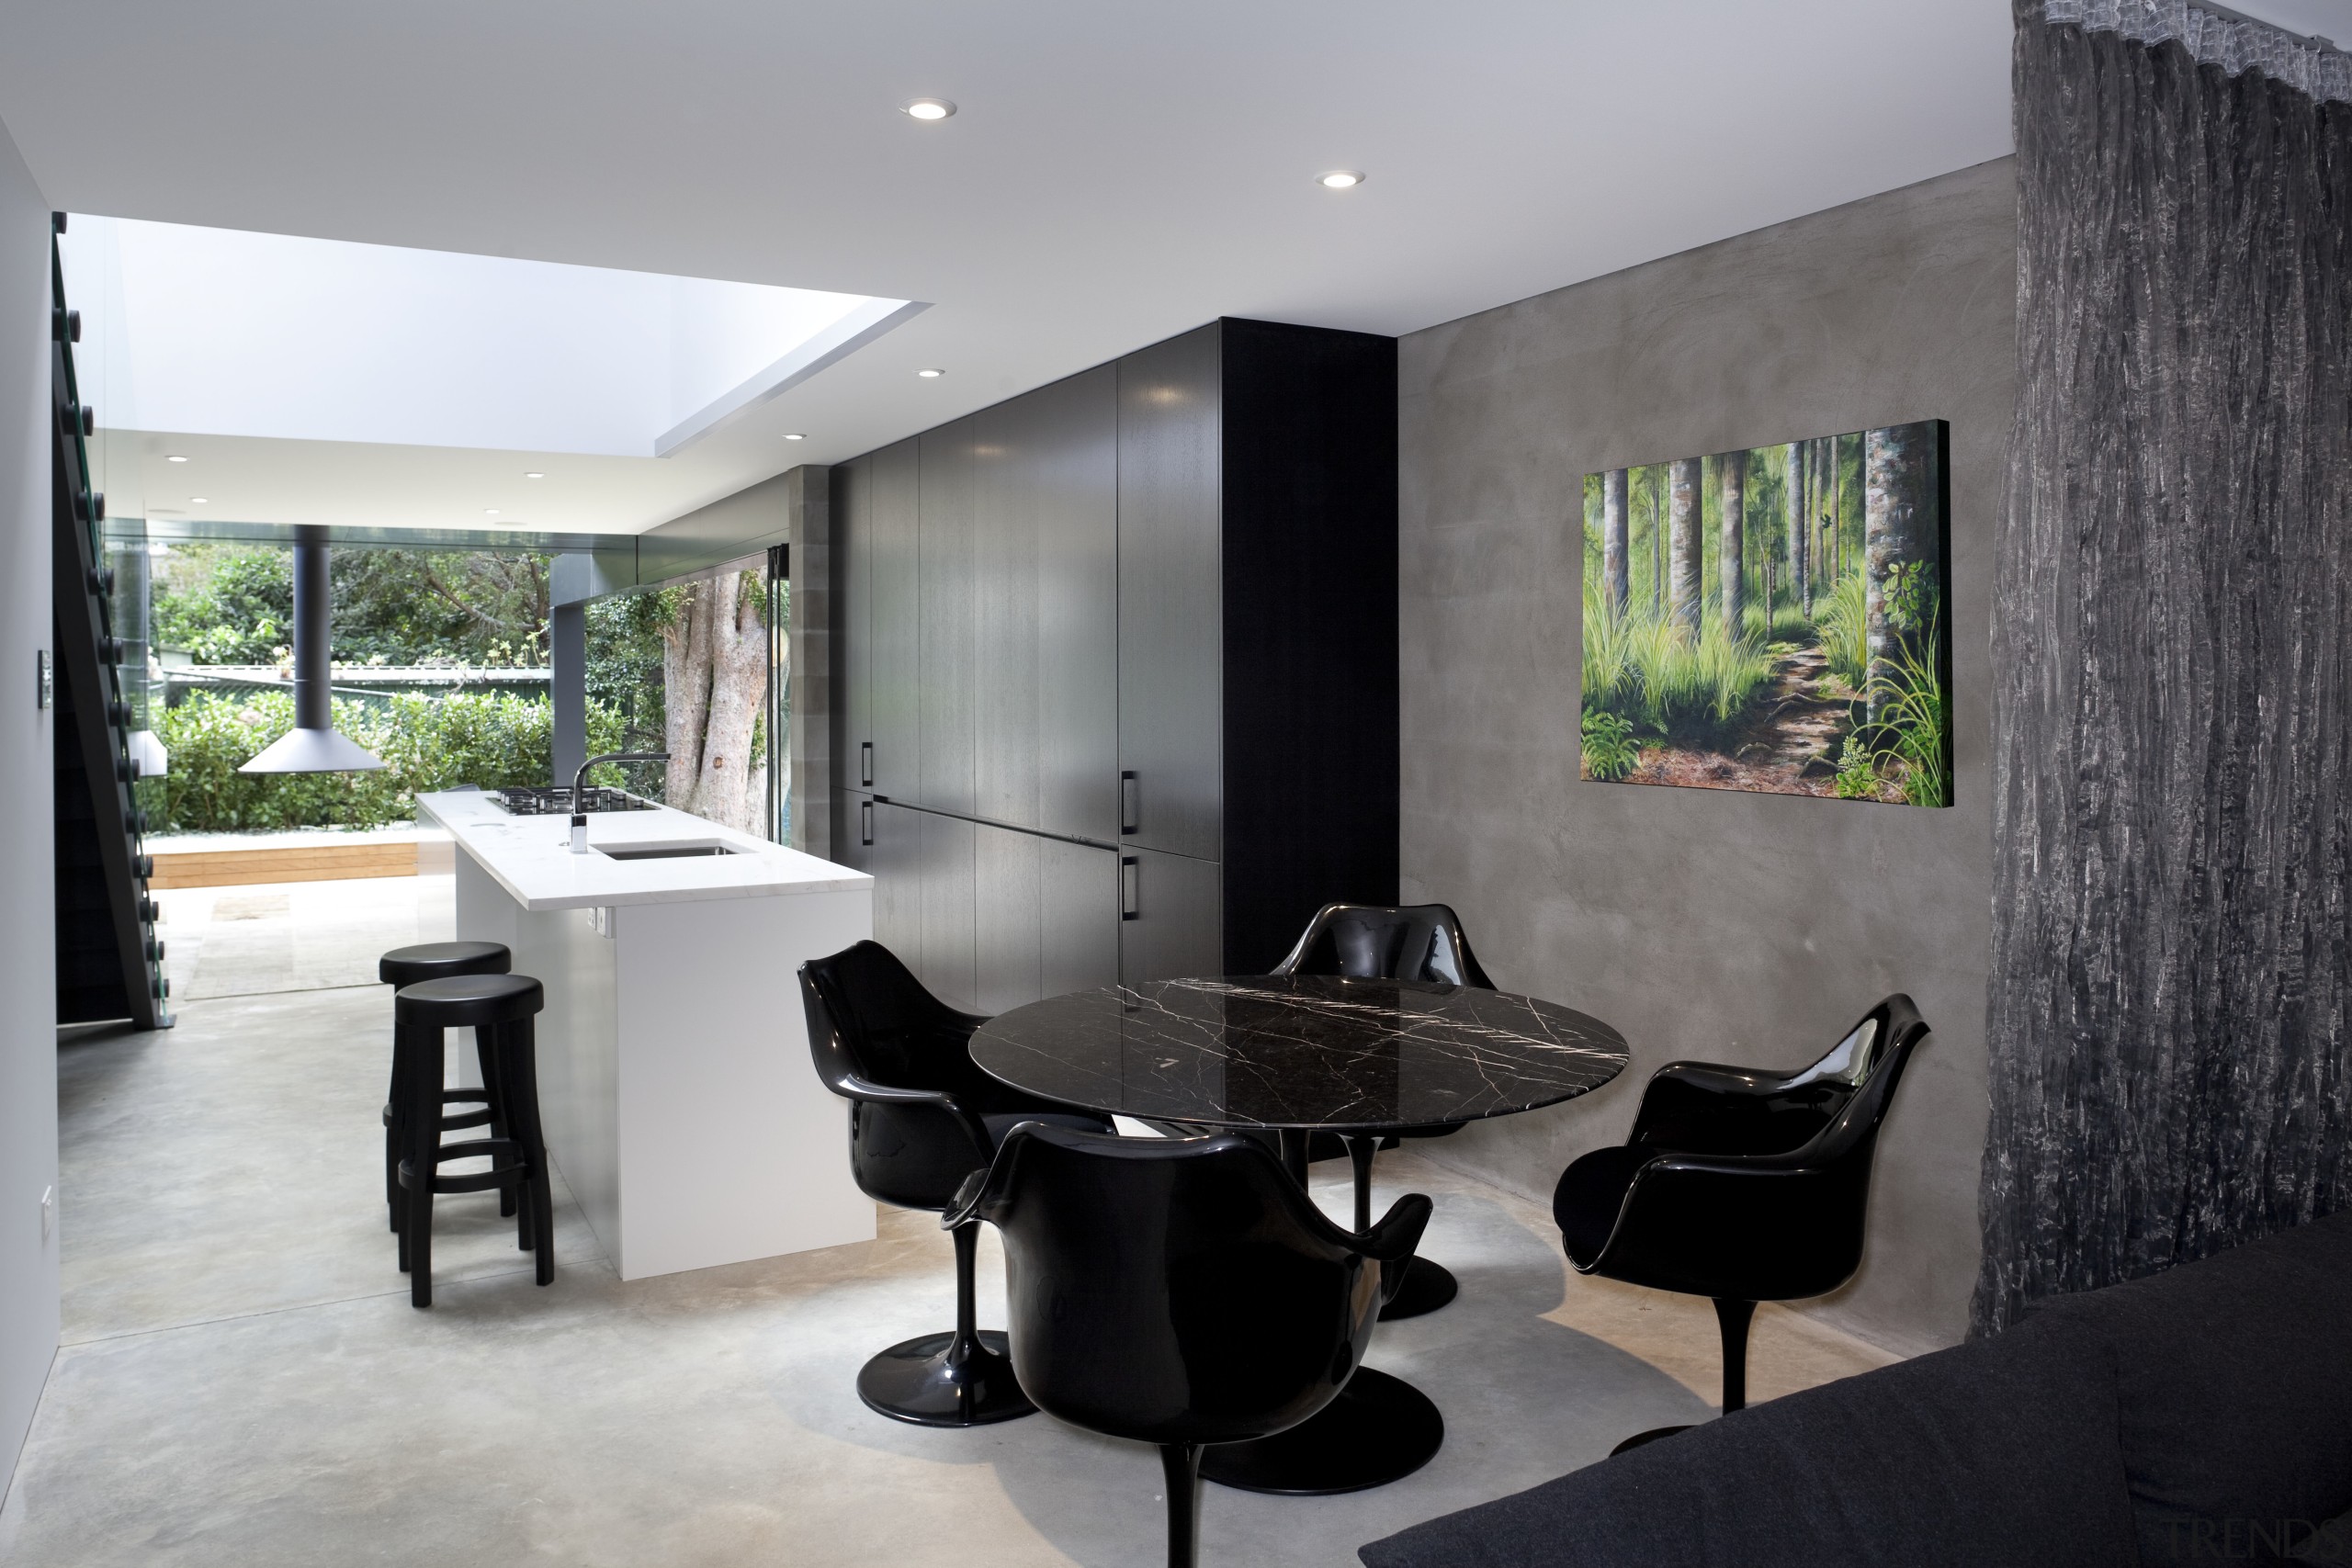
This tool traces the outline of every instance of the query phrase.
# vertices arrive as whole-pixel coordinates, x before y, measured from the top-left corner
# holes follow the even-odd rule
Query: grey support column
[[[830,468],[803,465],[785,476],[791,545],[788,646],[790,845],[827,860],[833,857],[831,771],[832,699],[829,637],[831,556]]]
[[[552,784],[569,784],[587,755],[584,607],[595,584],[594,558],[585,554],[569,554],[558,557],[551,574],[549,619],[550,689],[552,710]]]

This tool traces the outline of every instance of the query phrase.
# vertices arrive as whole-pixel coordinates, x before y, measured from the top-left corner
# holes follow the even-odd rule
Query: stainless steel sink
[[[742,852],[723,843],[704,841],[678,843],[597,846],[597,852],[614,860],[629,861],[722,856]]]

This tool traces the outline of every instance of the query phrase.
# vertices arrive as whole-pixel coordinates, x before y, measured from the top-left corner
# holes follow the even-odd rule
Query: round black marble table
[[[1527,996],[1441,984],[1314,976],[1251,976],[1169,980],[1074,993],[1017,1009],[993,1019],[971,1037],[970,1055],[988,1073],[1019,1089],[1068,1103],[1137,1118],[1277,1133],[1286,1168],[1304,1184],[1308,1134],[1317,1131],[1369,1135],[1384,1128],[1477,1120],[1540,1108],[1606,1085],[1629,1061],[1623,1038],[1600,1020]],[[1201,1474],[1240,1489],[1295,1495],[1342,1493],[1385,1483],[1420,1468],[1442,1444],[1443,1419],[1428,1397],[1397,1377],[1363,1367],[1317,1416],[1268,1439],[1215,1447],[1204,1453]]]

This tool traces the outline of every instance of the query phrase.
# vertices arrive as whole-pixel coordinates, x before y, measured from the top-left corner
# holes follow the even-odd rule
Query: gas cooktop
[[[575,812],[571,786],[514,786],[493,792],[495,798],[509,814],[518,816],[571,815]],[[618,789],[593,785],[586,790],[577,811],[587,813],[653,809],[656,804]]]

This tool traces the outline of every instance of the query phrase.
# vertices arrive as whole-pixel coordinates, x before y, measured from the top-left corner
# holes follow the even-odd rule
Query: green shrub
[[[1845,739],[1833,787],[1837,797],[1847,799],[1875,799],[1879,782],[1872,754],[1857,733],[1849,732]]]
[[[162,831],[259,830],[316,826],[378,827],[413,820],[414,795],[471,783],[486,788],[548,783],[551,770],[551,708],[548,699],[504,693],[463,693],[437,698],[401,694],[380,707],[341,699],[334,703],[335,728],[384,760],[384,770],[352,773],[248,775],[236,770],[292,727],[293,703],[288,692],[197,693],[162,716],[157,733],[169,750]],[[590,750],[617,750],[619,717],[592,704],[589,713]]]
[[[1589,710],[1583,715],[1581,728],[1581,754],[1586,775],[1593,779],[1612,782],[1628,775],[1638,762],[1639,749],[1630,722],[1611,713]]]

